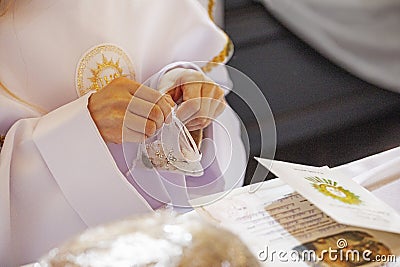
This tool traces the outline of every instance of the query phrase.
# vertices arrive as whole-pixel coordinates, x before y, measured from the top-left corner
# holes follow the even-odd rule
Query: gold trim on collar
[[[225,62],[229,59],[233,52],[233,44],[230,38],[226,35],[227,42],[226,43],[222,51],[204,66],[203,65],[202,70],[205,72],[209,72],[220,63],[227,63]]]
[[[208,13],[210,18],[214,23],[214,14],[215,0],[209,0],[208,5]]]
[[[226,61],[230,58],[233,53],[233,44],[231,40],[227,34],[225,33],[227,41],[224,47],[220,52],[220,53],[213,58],[206,65],[201,68],[205,72],[209,72],[219,63],[226,63]],[[209,0],[208,3],[208,14],[210,19],[215,23],[214,17],[215,1],[216,0]]]
[[[29,107],[33,109],[41,114],[46,114],[47,112],[46,110],[40,107],[25,100],[21,98],[15,94],[13,93],[0,81],[0,87],[12,98],[23,104],[28,106]]]
[[[5,136],[4,135],[0,135],[0,152],[1,150],[5,140]]]

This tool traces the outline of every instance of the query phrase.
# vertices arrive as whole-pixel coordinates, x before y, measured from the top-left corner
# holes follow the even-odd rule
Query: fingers
[[[144,135],[148,137],[149,136],[153,136],[157,129],[156,123],[153,121],[142,117],[137,115],[130,112],[127,112],[125,116],[124,125],[124,127],[132,131],[137,132]]]
[[[198,99],[202,96],[202,91],[203,83],[201,82],[191,82],[182,85],[183,95],[183,101]]]
[[[182,97],[183,99],[183,93],[181,87],[178,87],[174,92],[173,99],[175,102],[179,101]]]
[[[183,102],[179,107],[177,111],[177,115],[186,125],[190,131],[201,129],[207,127],[211,121],[222,113],[225,107],[225,103],[223,91],[218,85],[210,82],[190,82],[177,87],[167,94],[163,95],[151,88],[137,83],[133,81],[121,81],[126,83],[129,94],[133,96],[128,108],[124,124],[129,134],[128,140],[141,140],[152,135],[170,118],[170,114],[175,103],[173,99],[182,97]]]
[[[181,87],[182,86],[177,86],[172,88],[167,92],[165,93],[171,96],[173,101],[176,102],[178,102],[181,98],[183,93]]]
[[[172,108],[175,104],[170,96],[163,96],[158,92],[135,81],[125,77],[121,77],[115,79],[99,91],[89,97],[88,108],[91,116],[104,140],[108,142],[121,143],[123,138],[127,141],[134,141],[143,140],[144,137],[153,135],[162,125],[169,115]],[[124,131],[128,132],[127,136],[123,136]]]
[[[185,100],[178,109],[177,112],[178,117],[184,122],[187,128],[191,131],[201,129],[207,127],[211,122],[211,121],[222,113],[226,105],[225,103],[223,90],[217,85],[212,83],[206,82],[196,83],[191,83],[186,85],[183,92],[185,96],[184,99]],[[198,96],[198,90],[201,83],[200,94],[200,99]],[[192,97],[197,97],[196,99],[192,99]]]
[[[223,112],[226,106],[226,102],[225,102],[224,98],[220,99],[210,99],[210,106],[209,115],[205,116],[198,116],[196,115],[194,119],[189,121],[186,125],[189,131],[193,131],[205,128],[206,127],[216,118]]]
[[[171,96],[172,95],[166,94],[162,96],[164,97],[164,98],[171,107],[174,107],[176,103],[175,102]]]
[[[224,98],[223,98],[219,100],[214,111],[213,116],[215,118],[222,114],[223,110],[224,111],[226,107],[226,102]]]
[[[182,85],[183,95],[183,100],[184,102],[182,103],[177,111],[177,116],[181,121],[185,122],[199,111],[201,106],[201,96],[202,84],[204,84],[199,82],[195,82],[193,83],[189,83]]]
[[[143,134],[132,130],[126,127],[125,126],[123,135],[124,137],[124,141],[127,142],[142,142],[146,139],[146,135]]]
[[[163,122],[170,122],[170,115],[172,108],[175,104],[170,95],[163,95],[157,91],[149,87],[142,85],[136,88],[133,84],[129,89],[130,94],[133,96],[132,102],[129,106],[129,110],[133,113],[145,118],[148,118],[156,123],[157,129],[161,127]]]
[[[171,118],[170,113],[171,115],[172,108],[175,104],[172,99],[169,95],[167,95],[163,97],[157,102],[157,104],[160,108],[161,109],[164,116],[164,121],[168,123],[170,122]]]
[[[195,121],[194,120],[193,124],[187,125],[185,125],[189,131],[194,131],[198,130],[203,129],[209,125],[211,123],[209,123],[206,125],[203,124]]]
[[[175,104],[175,103],[169,95],[163,95],[161,94],[157,91],[153,89],[147,87],[143,88],[142,88],[136,92],[135,97],[138,97],[147,101],[153,103],[157,104],[160,108],[162,112],[164,117],[164,121],[167,120],[170,116],[172,106],[173,108]]]
[[[200,110],[196,113],[197,122],[194,123],[202,125],[204,127],[208,126],[211,122],[210,118],[211,119],[215,118],[213,115],[218,104],[218,91],[219,87],[217,85],[209,83],[204,83],[202,87],[202,92],[201,105]]]
[[[223,94],[219,95],[216,95],[216,98],[212,100],[210,104],[210,108],[209,113],[211,118],[215,118],[219,116],[224,110],[226,106],[226,102]]]
[[[155,90],[151,88],[144,85],[141,85],[140,87],[135,90],[129,92],[134,96],[137,97],[152,103],[156,103],[162,98],[162,94]]]
[[[172,99],[168,96],[164,96],[157,91],[151,88],[141,84],[133,80],[131,80],[125,77],[121,77],[112,81],[110,84],[113,84],[121,90],[128,91],[130,95],[144,100],[151,103],[156,103],[161,102],[160,106],[163,112],[164,118],[170,111],[170,110],[175,104]]]
[[[144,118],[148,118],[156,123],[157,129],[159,129],[162,125],[164,121],[164,116],[162,111],[160,107],[156,104],[151,103],[139,98],[135,97],[133,97],[128,107],[128,112],[138,115]]]

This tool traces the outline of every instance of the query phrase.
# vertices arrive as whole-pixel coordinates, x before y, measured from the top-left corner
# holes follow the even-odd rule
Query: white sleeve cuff
[[[172,87],[185,75],[189,75],[191,76],[196,75],[201,80],[207,80],[211,81],[205,74],[198,65],[188,62],[176,62],[166,66],[156,74],[152,76],[146,85],[159,91],[164,94],[168,89]]]
[[[142,197],[129,183],[119,170],[114,160],[93,121],[87,108],[88,99],[91,94],[88,94],[42,117],[33,133],[33,139],[54,178],[68,201],[87,225],[91,226],[135,214],[147,212],[152,209]]]
[[[189,62],[175,62],[177,63],[170,64],[165,67],[150,79],[146,85],[159,91],[163,93],[167,92],[170,88],[186,81],[206,81],[218,84],[224,91],[224,95],[226,95],[230,92],[232,87],[232,83],[230,79],[229,74],[225,66],[221,65],[214,69],[210,76],[205,73],[197,64]]]

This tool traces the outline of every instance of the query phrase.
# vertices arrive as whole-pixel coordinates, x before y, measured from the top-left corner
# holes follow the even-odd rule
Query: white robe
[[[132,185],[132,177],[125,177],[119,148],[103,141],[87,109],[88,94],[79,97],[81,93],[97,82],[91,80],[103,63],[115,69],[121,68],[123,74],[142,82],[169,64],[179,61],[210,61],[220,54],[225,62],[228,38],[210,19],[205,9],[195,0],[96,0],[74,1],[33,0],[29,1],[16,1],[16,6],[0,19],[0,81],[6,86],[0,90],[0,135],[7,134],[0,156],[0,266],[13,266],[34,261],[44,253],[64,240],[88,227],[133,215],[152,211],[158,205]],[[215,141],[217,161],[205,176],[198,178],[200,183],[208,174],[228,168],[229,175],[243,172],[246,164],[244,150],[240,138],[239,123],[233,113],[228,109],[219,117],[231,134],[235,157],[229,161],[226,141],[221,130],[213,126],[204,133]],[[164,186],[160,195],[171,201],[187,198],[185,190],[177,192]],[[233,181],[224,178],[222,183],[213,184],[210,193],[240,184],[243,180]],[[178,183],[194,182],[183,177]],[[134,177],[141,180],[147,177]]]

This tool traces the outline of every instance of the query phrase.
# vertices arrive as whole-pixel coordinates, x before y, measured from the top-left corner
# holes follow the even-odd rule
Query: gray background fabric
[[[235,44],[235,52],[229,64],[245,73],[256,82],[269,102],[276,121],[277,131],[277,159],[312,165],[326,165],[335,166],[373,154],[400,145],[400,94],[392,92],[358,77],[348,71],[305,42],[261,4],[250,0],[227,0],[225,4],[225,29]],[[239,99],[232,94],[226,97],[246,125],[251,141],[251,156],[259,156],[260,138],[256,122],[249,108]],[[250,159],[247,176],[249,180],[256,164],[254,160]]]
[[[322,0],[263,0],[266,7],[275,15],[280,18],[285,25],[296,33],[319,51],[352,73],[368,81],[396,92],[400,92],[400,1],[394,0]]]

